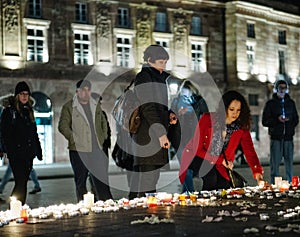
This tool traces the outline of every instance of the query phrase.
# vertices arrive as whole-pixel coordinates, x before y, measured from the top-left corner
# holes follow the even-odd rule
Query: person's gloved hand
[[[43,156],[42,155],[38,155],[40,156],[37,156],[38,160],[42,161],[43,160]]]

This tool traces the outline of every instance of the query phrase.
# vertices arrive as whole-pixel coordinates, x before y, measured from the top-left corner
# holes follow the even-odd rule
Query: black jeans
[[[98,163],[97,161],[95,165],[91,164],[88,167],[97,169],[97,173],[100,174],[98,178],[93,174],[94,170],[89,170],[86,165],[85,162],[89,160],[101,161],[101,159],[108,159],[104,157],[100,157],[99,152],[85,152],[69,151],[71,165],[74,173],[74,177],[76,189],[77,201],[83,200],[83,195],[87,193],[86,180],[87,182],[88,175],[90,175],[91,179],[92,188],[95,192],[95,200],[103,200],[112,199],[112,197],[108,183],[108,173],[107,175],[108,169],[107,163],[106,161]]]
[[[211,169],[206,175],[202,177],[203,181],[203,185],[202,190],[209,190],[207,191],[222,189],[228,189],[230,188],[230,184],[229,181],[224,178],[217,170],[215,165],[213,165]]]
[[[9,162],[13,173],[15,184],[11,195],[15,197],[20,201],[21,201],[23,205],[26,203],[27,189],[27,184],[32,167],[33,163],[33,159],[28,157],[21,156],[19,157],[13,158],[9,158]]]

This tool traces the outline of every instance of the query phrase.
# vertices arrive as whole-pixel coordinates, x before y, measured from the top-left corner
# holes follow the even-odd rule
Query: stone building
[[[170,0],[166,1],[152,0],[147,1],[133,0],[114,1],[104,0],[0,0],[0,97],[13,92],[15,84],[21,80],[27,81],[32,89],[36,101],[35,110],[45,158],[41,163],[51,163],[68,161],[67,142],[57,130],[58,121],[62,105],[74,95],[76,81],[87,78],[93,82],[92,90],[102,95],[102,101],[105,111],[110,114],[114,101],[140,68],[143,62],[142,57],[144,49],[151,44],[160,44],[171,54],[167,69],[173,74],[171,96],[177,92],[179,79],[191,78],[200,86],[199,90],[209,103],[209,107],[213,111],[216,100],[215,94],[231,88],[240,90],[249,101],[253,115],[253,139],[260,157],[268,159],[268,137],[267,130],[261,126],[261,115],[264,104],[272,93],[272,85],[277,78],[285,78],[290,84],[292,97],[299,103],[300,57],[300,6],[292,1],[272,1],[254,0],[250,1]],[[300,132],[299,127],[295,138],[296,156],[300,156]],[[113,132],[114,141],[114,120],[109,117]]]

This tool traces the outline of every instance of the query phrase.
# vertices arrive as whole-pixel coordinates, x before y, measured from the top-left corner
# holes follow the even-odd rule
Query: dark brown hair
[[[150,62],[153,63],[157,60],[161,60],[161,59],[165,60],[169,60],[169,55],[168,53],[162,46],[158,45],[149,45],[144,52],[144,58],[143,56],[144,62],[148,62],[148,58]]]
[[[221,119],[221,118],[225,120],[224,115],[225,117],[229,106],[233,100],[237,100],[237,101],[241,102],[241,109],[240,114],[237,120],[237,121],[241,127],[241,128],[249,131],[251,127],[251,123],[252,121],[250,109],[248,104],[246,100],[243,95],[236,91],[232,90],[231,90],[224,93],[220,102],[218,109],[218,118]],[[225,108],[225,114],[224,111],[223,111]]]

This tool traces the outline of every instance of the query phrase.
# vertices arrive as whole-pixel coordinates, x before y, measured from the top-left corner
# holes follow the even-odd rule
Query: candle
[[[89,192],[86,194],[84,194],[84,206],[87,208],[91,208],[93,206],[94,202],[94,194],[93,194]]]
[[[21,201],[17,200],[15,197],[11,197],[10,208],[10,214],[12,219],[14,219],[19,218],[21,213],[22,205]]]
[[[25,222],[28,220],[27,209],[23,208],[21,211],[20,216]]]
[[[282,180],[281,182],[280,191],[283,192],[287,190],[289,190],[289,188],[290,186],[288,181],[286,180]]]
[[[294,188],[298,188],[299,184],[299,177],[297,176],[293,176],[292,179],[292,187]]]
[[[282,179],[282,177],[275,177],[275,185],[278,189],[281,185]]]
[[[147,205],[148,207],[152,207],[157,206],[157,200],[155,196],[149,196],[147,201]]]

